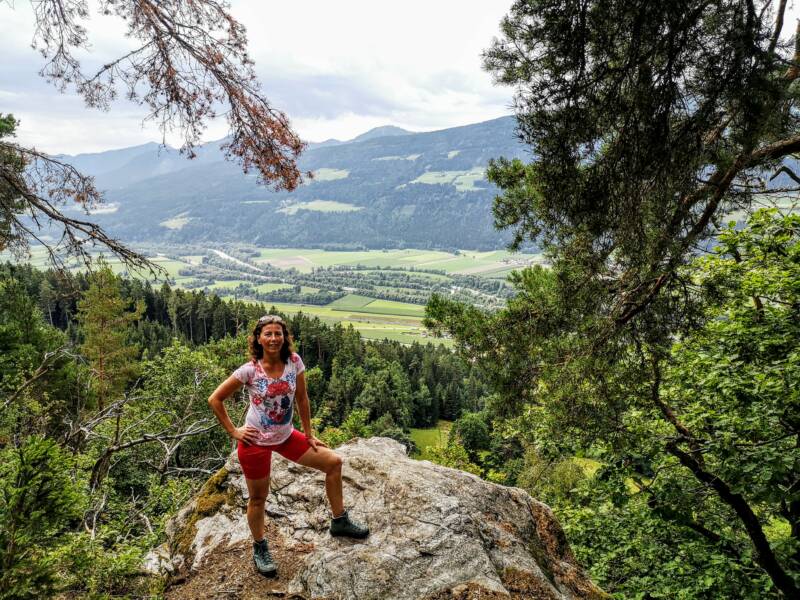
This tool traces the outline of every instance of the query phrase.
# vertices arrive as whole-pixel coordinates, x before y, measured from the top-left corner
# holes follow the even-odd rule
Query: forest
[[[552,507],[578,560],[595,582],[614,598],[747,599],[800,598],[800,176],[794,171],[800,151],[800,28],[792,30],[786,1],[678,0],[624,2],[515,0],[481,60],[497,84],[513,88],[516,135],[529,151],[525,156],[498,156],[489,162],[486,179],[498,190],[491,208],[474,199],[455,207],[433,192],[422,229],[429,243],[433,228],[491,212],[496,230],[477,229],[476,245],[511,239],[510,249],[538,248],[546,262],[516,270],[492,292],[504,302],[477,303],[433,290],[426,303],[426,328],[451,339],[454,347],[362,340],[355,330],[298,314],[287,319],[306,365],[315,431],[333,447],[354,437],[387,435],[417,453],[410,430],[450,420],[448,443],[426,452],[433,460],[505,486],[518,486]],[[217,383],[246,359],[246,333],[268,307],[121,277],[101,262],[85,273],[68,273],[54,251],[49,272],[9,263],[0,266],[0,598],[159,596],[169,582],[140,576],[143,553],[163,539],[165,522],[219,467],[232,448],[204,402]],[[185,120],[188,152],[197,144],[211,105],[194,105],[192,96],[231,102],[232,157],[278,188],[293,191],[303,178],[294,162],[304,147],[285,119],[260,96],[241,30],[231,25],[228,44],[210,54],[173,30],[135,30],[144,52],[179,38],[194,62],[183,78],[150,77],[151,93],[141,98],[166,125]],[[69,201],[87,207],[100,196],[90,179],[31,149],[7,141],[18,125],[13,116],[0,116],[0,230],[3,249],[24,252],[39,221],[64,226],[59,249],[91,264],[91,242],[106,247],[127,265],[148,267],[148,260],[98,228],[57,210]],[[312,276],[334,291],[345,282],[373,285],[399,277],[399,273],[318,270]],[[218,4],[198,1],[165,16],[214,29],[225,14]],[[134,62],[127,72],[102,72],[82,92],[93,100],[113,92],[115,78],[147,79],[146,63]],[[336,226],[336,218],[305,215],[301,226]],[[354,236],[342,227],[329,242],[348,245]],[[420,186],[394,191],[422,200]],[[453,227],[436,242],[455,247]],[[230,403],[238,417],[246,404],[241,396]],[[383,197],[375,205],[389,210],[391,198]],[[399,230],[384,237],[399,246]],[[369,245],[385,236],[371,229]]]
[[[0,340],[3,410],[0,420],[0,518],[1,596],[5,598],[38,598],[59,592],[91,597],[150,592],[135,587],[143,555],[162,537],[165,520],[225,462],[233,446],[210,412],[206,400],[215,387],[247,359],[246,336],[258,317],[269,312],[269,307],[162,287],[114,275],[108,267],[77,275],[5,264],[0,267]],[[357,436],[390,436],[414,450],[408,428],[434,426],[439,419],[453,420],[480,410],[486,404],[487,384],[474,367],[439,344],[405,346],[395,342],[364,342],[356,331],[299,314],[287,320],[306,364],[315,431],[333,446]],[[238,415],[247,405],[241,396],[229,404],[231,415]],[[469,462],[463,450],[450,460]]]

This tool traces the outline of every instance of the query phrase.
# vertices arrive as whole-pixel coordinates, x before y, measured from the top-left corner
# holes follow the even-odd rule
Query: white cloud
[[[394,3],[371,0],[293,0],[233,0],[232,13],[247,26],[251,54],[267,97],[288,115],[302,138],[315,141],[351,138],[375,126],[390,124],[416,131],[438,129],[482,121],[510,113],[511,89],[492,86],[490,76],[480,69],[480,54],[497,34],[500,19],[507,13],[513,0],[409,0]],[[35,75],[42,66],[42,57],[30,48],[34,32],[30,2],[17,0],[11,5],[0,0],[0,112],[12,112],[22,121],[17,139],[53,153],[89,152],[162,140],[155,125],[141,122],[146,113],[141,107],[120,100],[108,113],[86,109],[81,99],[71,94],[62,95]],[[124,36],[125,24],[116,18],[93,13],[88,25],[91,41],[90,52],[79,53],[88,68],[120,55],[135,43]],[[783,37],[791,37],[800,9],[796,2],[790,2]],[[227,133],[226,122],[210,122],[204,139],[222,139]],[[180,145],[180,136],[167,134],[168,144]]]
[[[493,87],[489,75],[481,71],[479,54],[497,33],[499,21],[511,6],[511,0],[462,1],[450,0],[407,0],[403,4],[358,0],[296,0],[291,3],[268,0],[234,0],[231,12],[247,26],[251,54],[266,94],[275,105],[286,112],[303,138],[318,141],[332,137],[349,139],[374,126],[392,124],[412,130],[430,130],[481,121],[509,113],[511,90]],[[119,100],[109,113],[87,110],[75,95],[62,95],[35,76],[42,65],[41,57],[30,48],[34,27],[29,3],[18,0],[13,9],[0,1],[0,51],[6,59],[0,67],[0,111],[14,113],[22,122],[18,137],[21,142],[33,143],[45,151],[70,153],[96,151],[162,139],[154,124],[141,125],[144,109]],[[100,63],[124,52],[134,42],[124,37],[124,24],[117,19],[93,14],[88,25],[91,41],[91,53],[80,53],[87,66]],[[228,133],[225,122],[210,123],[205,139],[218,139]],[[168,143],[179,144],[178,136],[167,134]]]

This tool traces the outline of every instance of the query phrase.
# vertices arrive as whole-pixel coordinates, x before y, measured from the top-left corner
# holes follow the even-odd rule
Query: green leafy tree
[[[325,429],[321,435],[321,439],[331,447],[335,447],[352,439],[359,437],[366,437],[370,434],[370,430],[368,426],[369,411],[364,409],[354,409],[342,423],[340,427],[329,427]]]
[[[736,597],[743,589],[750,598],[778,595],[800,573],[797,483],[800,477],[800,452],[797,445],[800,417],[800,267],[800,216],[758,211],[743,230],[730,227],[722,232],[713,253],[699,258],[680,275],[691,283],[698,327],[684,332],[663,355],[632,342],[625,361],[584,357],[576,366],[577,360],[542,369],[516,427],[540,449],[536,465],[528,457],[517,482],[553,500],[557,511],[577,520],[568,526],[595,575],[613,591],[630,594],[657,589],[662,598],[680,591],[681,597]],[[578,452],[592,453],[602,466],[581,499],[570,499],[571,488],[553,486],[553,477],[569,480],[559,470]],[[529,310],[538,303],[550,314],[559,309],[547,293],[557,275],[535,270],[519,277],[532,286],[510,303],[509,310],[495,317],[500,323],[524,305]],[[654,577],[646,557],[664,557],[664,567],[678,568],[665,551],[670,545],[675,552],[694,552],[691,562],[680,564],[685,574],[678,578]],[[575,341],[563,332],[560,337],[539,334],[532,349],[541,361],[563,355],[554,351]],[[637,523],[670,531],[647,542],[645,535],[630,536]],[[597,538],[588,529],[599,527],[621,545],[615,551],[611,542],[592,547]],[[610,553],[630,554],[631,561],[611,561]],[[692,579],[704,582],[691,592]],[[590,372],[592,378],[572,379]]]
[[[337,357],[333,359],[332,372],[327,388],[325,405],[330,424],[338,426],[349,412],[355,399],[363,390],[365,377],[364,370],[361,366],[346,364]]]
[[[450,442],[459,443],[467,452],[470,458],[474,462],[477,460],[478,452],[489,448],[491,442],[490,435],[490,429],[486,421],[487,415],[483,413],[466,413],[454,423],[450,431]]]
[[[426,454],[432,462],[448,467],[468,472],[478,476],[482,475],[482,469],[477,465],[470,461],[469,456],[464,448],[460,445],[456,443],[449,443],[444,446],[430,446],[425,449]]]
[[[53,312],[56,302],[56,293],[48,279],[44,278],[39,288],[39,305],[41,308],[43,313],[47,316],[49,324],[53,326]]]
[[[435,426],[438,419],[438,406],[425,382],[423,377],[418,383],[418,389],[413,394],[413,410],[412,415],[414,426],[421,427],[426,427]]]
[[[391,415],[394,422],[401,426],[406,427],[410,425],[411,401],[410,383],[401,366],[397,361],[389,362],[371,355],[366,362],[366,369],[367,373],[362,390],[355,399],[354,407],[369,410],[370,420],[375,420],[384,415]]]
[[[325,392],[325,380],[323,371],[317,366],[306,370],[305,374],[307,390],[311,405],[312,414],[316,414],[317,410],[320,405]]]
[[[210,475],[223,464],[230,449],[229,439],[208,412],[206,400],[226,374],[206,352],[191,349],[175,341],[156,358],[142,365],[142,381],[125,399],[117,402],[114,410],[101,413],[106,419],[91,434],[97,454],[90,477],[90,489],[97,490],[110,471],[112,458],[116,458],[117,484],[123,483],[123,489],[142,490],[149,474],[156,471],[162,484],[170,475],[197,474]]]
[[[12,273],[5,274],[0,286],[0,409],[0,441],[7,443],[11,437],[45,432],[56,434],[62,430],[64,422],[85,399],[82,391],[77,383],[81,368],[73,362],[73,350],[64,333],[46,324],[34,300],[28,293],[23,282]]]

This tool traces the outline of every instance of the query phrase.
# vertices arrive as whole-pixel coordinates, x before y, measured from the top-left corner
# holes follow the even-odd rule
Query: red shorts
[[[309,449],[310,445],[305,436],[294,428],[289,437],[281,444],[264,446],[239,442],[237,449],[238,458],[245,478],[250,479],[262,479],[269,476],[270,472],[272,452],[274,451],[293,462],[297,462],[302,455]]]

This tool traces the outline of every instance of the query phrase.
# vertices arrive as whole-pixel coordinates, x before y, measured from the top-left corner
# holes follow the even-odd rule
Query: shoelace
[[[260,544],[256,544],[256,552],[260,558],[269,559],[267,560],[272,560],[269,549],[268,545],[264,543]]]

